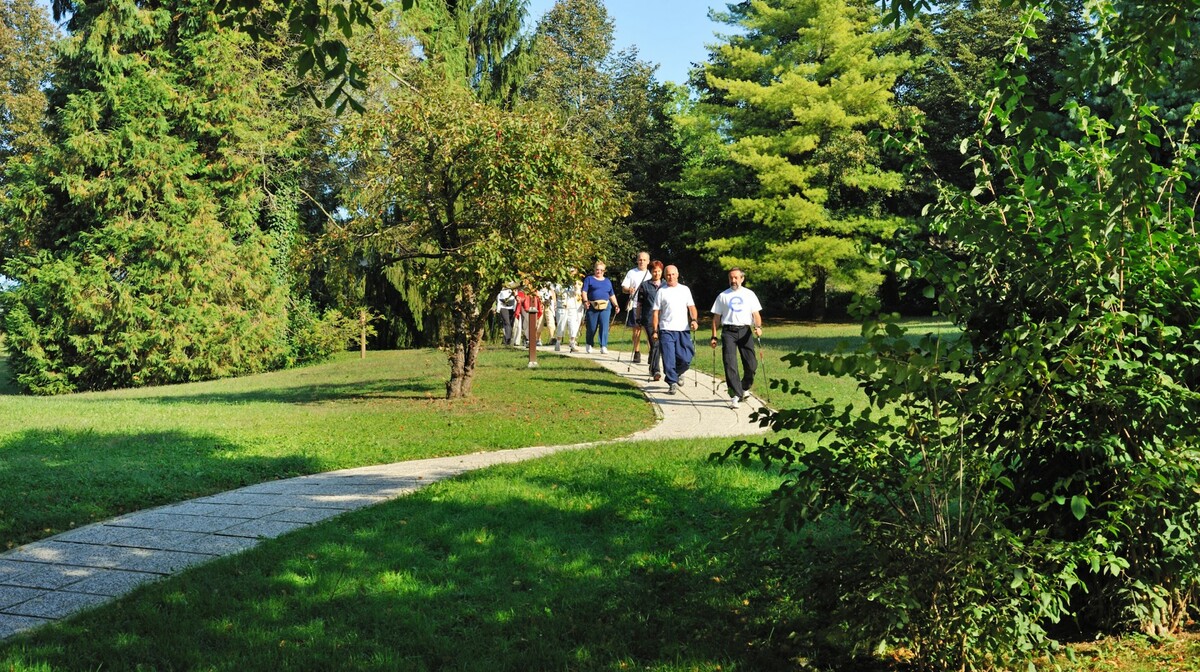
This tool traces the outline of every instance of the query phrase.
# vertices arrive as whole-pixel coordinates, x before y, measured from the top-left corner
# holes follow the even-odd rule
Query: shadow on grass
[[[242,448],[216,436],[175,431],[111,433],[44,430],[28,430],[8,436],[0,445],[0,550],[124,513],[219,492],[244,485],[311,473],[320,469],[318,462],[300,455],[275,458],[239,455]]]
[[[358,379],[345,383],[326,383],[315,385],[299,383],[240,391],[198,392],[183,390],[176,394],[137,396],[138,399],[154,403],[169,404],[211,403],[219,404],[270,403],[301,404],[313,404],[349,400],[377,400],[424,399],[432,397],[445,397],[445,384],[421,379],[376,378],[370,380]]]
[[[768,669],[792,668],[795,652],[785,640],[793,614],[742,597],[760,590],[763,569],[749,551],[720,540],[746,518],[760,493],[718,483],[681,483],[677,469],[638,473],[612,469],[578,476],[562,471],[532,476],[510,470],[467,478],[468,482],[350,514],[142,590],[118,604],[0,647],[0,667],[47,664],[54,669],[88,669],[455,670]],[[775,635],[779,647],[757,647]]]
[[[575,393],[610,397],[615,393],[628,394],[640,399],[642,395],[638,389],[623,379],[612,379],[563,377],[556,380],[575,385]]]

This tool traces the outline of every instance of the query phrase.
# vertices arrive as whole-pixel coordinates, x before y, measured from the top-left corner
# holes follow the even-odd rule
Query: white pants
[[[513,345],[519,347],[526,341],[527,331],[527,315],[525,310],[518,310],[516,316],[514,328]]]
[[[561,344],[565,336],[571,342],[575,342],[582,322],[582,309],[559,309],[557,319],[557,329],[556,336]]]
[[[547,309],[543,313],[538,325],[538,336],[540,340],[540,330],[544,325],[548,330],[548,338],[554,338],[556,333],[555,326],[555,311]]]

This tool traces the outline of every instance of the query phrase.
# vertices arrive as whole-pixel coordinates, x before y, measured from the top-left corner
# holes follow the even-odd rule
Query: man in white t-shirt
[[[675,394],[681,377],[689,368],[695,352],[690,333],[698,327],[698,314],[690,289],[678,282],[678,269],[672,264],[665,268],[666,285],[659,289],[653,308],[653,332],[649,337],[659,339],[662,355],[664,376],[668,384],[668,394]]]
[[[633,363],[641,363],[640,349],[641,327],[642,321],[639,317],[637,291],[643,282],[650,279],[649,263],[650,259],[649,253],[641,250],[636,257],[636,267],[627,272],[621,284],[623,290],[629,297],[627,304],[626,321],[626,326],[632,328]]]
[[[750,398],[750,390],[758,366],[752,337],[762,336],[761,305],[754,292],[744,287],[744,272],[739,268],[732,268],[728,274],[730,288],[718,295],[712,307],[712,336],[709,344],[715,349],[718,342],[718,329],[720,329],[725,378],[732,407],[737,408],[740,402]],[[738,364],[739,354],[742,366],[742,376],[738,376]]]

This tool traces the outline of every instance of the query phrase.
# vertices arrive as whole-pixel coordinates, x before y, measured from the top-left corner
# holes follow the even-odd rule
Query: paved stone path
[[[399,497],[432,482],[491,465],[522,461],[566,450],[588,448],[606,441],[560,446],[542,446],[362,467],[270,482],[135,513],[83,527],[0,554],[0,640],[119,597],[138,586],[219,557],[243,551],[261,542],[349,511]],[[655,406],[659,421],[654,426],[617,441],[659,440],[748,435],[766,431],[748,418],[760,404],[754,399],[735,410],[730,408],[723,384],[702,373],[688,372],[675,395],[668,395],[666,383],[648,381],[646,365],[632,365],[630,353],[611,351],[608,355],[582,354],[567,355],[590,359],[637,384]],[[542,356],[550,356],[549,348],[542,348]]]

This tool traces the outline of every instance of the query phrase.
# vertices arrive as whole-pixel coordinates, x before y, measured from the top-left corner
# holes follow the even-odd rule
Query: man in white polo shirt
[[[698,327],[698,314],[690,289],[678,282],[678,268],[669,264],[665,269],[666,286],[659,289],[653,308],[653,332],[650,337],[659,339],[662,355],[664,376],[668,384],[668,394],[676,394],[680,377],[687,371],[694,356],[694,346],[689,332]]]
[[[754,292],[742,286],[745,277],[741,268],[732,268],[728,274],[730,288],[718,295],[712,307],[712,336],[710,342],[712,348],[717,348],[719,328],[727,390],[731,398],[731,407],[737,408],[740,402],[748,399],[758,365],[752,336],[761,336],[762,328],[761,305]],[[742,376],[738,376],[738,364],[739,354],[742,366]]]
[[[641,363],[640,345],[642,325],[638,303],[638,290],[643,282],[651,278],[651,274],[649,269],[650,257],[648,251],[640,251],[636,256],[636,267],[629,270],[622,281],[621,285],[624,293],[629,295],[626,316],[626,326],[630,327],[633,347],[633,363]]]

